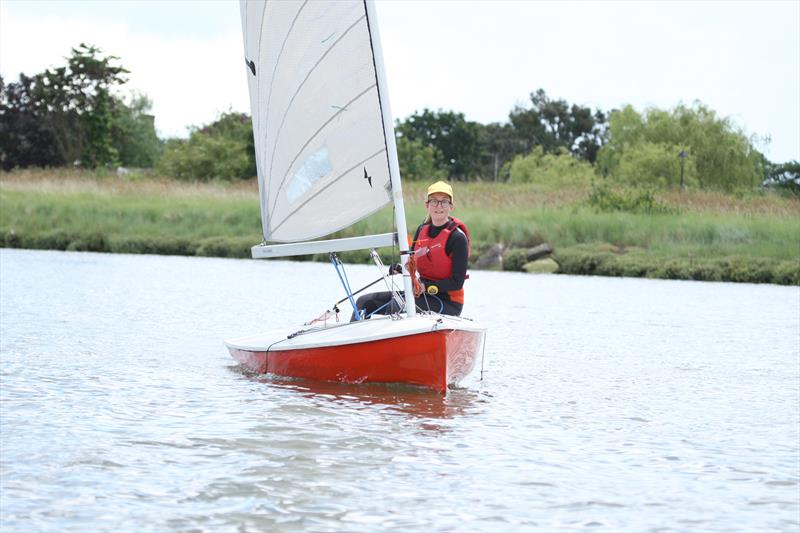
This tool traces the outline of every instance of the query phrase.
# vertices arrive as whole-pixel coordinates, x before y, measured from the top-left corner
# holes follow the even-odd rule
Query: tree
[[[47,110],[42,111],[30,98],[34,79],[21,74],[19,82],[6,84],[0,77],[0,166],[4,170],[35,165],[46,166],[58,166],[65,163],[65,155],[59,148],[57,135],[52,126],[45,119]]]
[[[206,135],[231,139],[243,145],[245,152],[248,157],[248,165],[246,169],[242,171],[238,177],[245,178],[256,176],[257,172],[255,156],[255,147],[253,130],[251,117],[245,113],[230,111],[222,114],[215,122],[203,127],[199,131]]]
[[[19,82],[0,85],[0,158],[4,169],[29,166],[59,166],[77,162],[90,167],[116,164],[127,150],[123,145],[127,142],[121,133],[132,124],[116,124],[116,120],[140,120],[139,129],[150,127],[150,132],[140,132],[137,142],[148,136],[151,144],[156,137],[152,121],[145,120],[137,110],[124,110],[125,102],[113,93],[116,88],[126,83],[127,70],[116,63],[119,58],[112,56],[103,56],[101,49],[81,43],[77,48],[73,48],[65,66],[48,69],[31,77],[21,74]]]
[[[84,124],[86,139],[82,160],[83,165],[92,168],[103,166],[112,165],[118,162],[118,151],[113,143],[112,134],[112,116],[110,98],[106,87],[99,87],[94,96],[91,108],[84,112],[81,117]]]
[[[547,188],[553,188],[569,186],[589,186],[595,174],[591,164],[575,157],[563,149],[560,153],[546,153],[542,146],[536,146],[528,155],[515,157],[510,165],[509,173],[511,182],[516,183],[532,183]]]
[[[33,96],[49,104],[52,115],[78,115],[83,125],[83,149],[81,155],[81,164],[91,167],[109,165],[117,162],[117,151],[112,142],[112,109],[117,101],[109,95],[113,87],[128,82],[124,75],[130,72],[122,67],[114,64],[119,58],[115,56],[102,57],[102,51],[97,47],[81,43],[78,47],[71,50],[71,55],[67,60],[67,68],[47,69],[42,75],[42,82],[36,85],[38,90]],[[72,119],[73,130],[77,129]]]
[[[751,141],[730,119],[717,117],[714,112],[697,101],[691,107],[681,104],[669,111],[649,107],[642,115],[629,106],[611,113],[609,120],[608,142],[601,150],[598,156],[598,168],[601,174],[627,182],[638,181],[645,183],[666,182],[674,186],[678,183],[680,168],[678,162],[680,151],[688,152],[686,163],[700,187],[708,187],[726,190],[738,188],[752,188],[760,185],[764,174],[763,157],[754,147]],[[626,170],[624,162],[641,157],[633,157],[631,153],[647,151],[653,156],[657,147],[662,151],[661,159],[668,158],[670,150],[675,162],[672,166],[672,178],[655,176],[646,166],[640,168],[641,173],[638,178],[630,173],[631,167]]]
[[[429,147],[435,150],[437,161],[437,166],[447,169],[448,178],[454,180],[465,180],[477,176],[480,163],[479,124],[467,121],[462,113],[440,110],[436,113],[425,108],[422,113],[415,113],[402,122],[398,122],[396,129],[398,137],[418,142],[423,146]]]
[[[252,122],[247,114],[230,112],[221,115],[215,122],[201,128],[195,128],[191,133],[189,139],[171,139],[166,142],[163,153],[157,167],[160,173],[182,180],[214,180],[247,179],[256,175],[255,158],[253,145]]]
[[[438,161],[441,161],[442,157],[435,148],[423,145],[421,141],[408,139],[407,137],[398,137],[396,141],[400,172],[401,176],[405,179],[414,180],[423,180],[434,181],[447,178],[447,169],[439,166]]]
[[[793,160],[784,163],[778,164],[768,162],[765,164],[766,172],[766,176],[764,182],[764,186],[770,187],[785,191],[796,196],[800,196],[800,162]]]
[[[606,115],[600,110],[592,112],[590,108],[576,105],[571,106],[564,100],[551,100],[546,94],[542,88],[530,94],[531,108],[516,106],[510,113],[509,118],[518,138],[524,142],[526,154],[536,146],[541,146],[546,153],[557,153],[563,149],[584,160],[594,164],[599,149],[603,145],[606,122]]]
[[[117,150],[119,161],[122,165],[141,168],[152,168],[157,162],[163,150],[162,143],[157,137],[154,125],[154,117],[150,113],[152,103],[145,95],[135,94],[130,97],[130,102],[120,102],[114,107],[112,115],[112,136],[113,146]]]
[[[480,175],[486,178],[490,178],[495,181],[508,179],[508,173],[502,171],[509,168],[507,164],[516,156],[528,153],[527,143],[519,137],[511,124],[490,123],[486,125],[480,125],[479,134],[481,160]]]
[[[680,180],[682,164],[678,155],[683,148],[675,144],[643,142],[627,148],[622,154],[615,172],[616,180],[625,184],[635,186],[668,187],[677,187],[681,184]],[[687,187],[693,187],[699,184],[694,158],[687,157],[684,163],[684,173],[683,184]]]

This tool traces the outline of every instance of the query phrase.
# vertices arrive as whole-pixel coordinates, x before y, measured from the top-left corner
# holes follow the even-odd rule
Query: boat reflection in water
[[[398,383],[372,383],[352,384],[336,382],[310,380],[265,374],[254,374],[237,365],[229,367],[231,371],[240,374],[250,381],[263,384],[283,391],[290,391],[307,399],[324,401],[326,406],[339,406],[352,410],[382,408],[416,417],[446,419],[472,415],[482,411],[482,406],[486,400],[480,392],[460,387],[450,388],[447,396],[427,388]]]

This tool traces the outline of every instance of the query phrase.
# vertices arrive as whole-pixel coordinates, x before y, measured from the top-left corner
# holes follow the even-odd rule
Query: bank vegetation
[[[445,179],[455,183],[457,215],[467,222],[472,234],[472,267],[519,271],[796,284],[800,283],[800,162],[770,162],[761,151],[769,140],[748,134],[738,125],[699,102],[679,103],[670,109],[622,107],[608,111],[567,102],[536,89],[525,104],[516,105],[503,123],[480,124],[455,111],[422,109],[396,122],[397,147],[410,229],[423,218],[424,189],[432,180]],[[150,101],[143,94],[122,95],[128,72],[115,56],[105,56],[97,46],[82,44],[72,50],[64,65],[0,84],[0,244],[5,247],[247,257],[251,246],[261,241],[252,122],[246,113],[228,111],[209,124],[191,127],[186,138],[159,139],[156,134]],[[390,231],[392,214],[388,208],[342,232],[338,236]],[[350,261],[364,261],[364,253],[342,254]]]
[[[800,284],[800,202],[794,198],[769,192],[735,195],[709,191],[669,191],[657,193],[635,189],[605,188],[596,184],[548,189],[529,184],[468,183],[457,184],[455,215],[467,220],[473,237],[471,262],[474,267],[489,252],[500,256],[490,267],[519,272],[531,268],[526,251],[547,242],[558,273],[789,284]],[[111,172],[66,170],[22,170],[0,174],[0,243],[4,247],[128,253],[145,253],[249,258],[251,246],[262,241],[256,180],[202,183],[139,175],[120,177]],[[424,219],[423,204],[427,182],[410,181],[403,184],[409,228]],[[391,231],[392,213],[389,207],[335,236]],[[347,262],[366,262],[366,252],[342,253]],[[388,249],[380,251],[387,262],[394,252]],[[305,259],[327,260],[326,256]]]

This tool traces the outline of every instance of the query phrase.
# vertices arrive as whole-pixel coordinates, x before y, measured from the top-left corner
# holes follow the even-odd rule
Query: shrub
[[[587,186],[594,177],[594,172],[591,164],[578,159],[566,152],[552,153],[545,153],[541,146],[536,146],[528,155],[515,157],[510,165],[510,179],[512,183],[533,183],[551,188],[562,187]]]
[[[587,201],[588,205],[600,212],[611,212],[615,211],[650,214],[667,214],[676,213],[677,209],[657,200],[653,191],[648,189],[630,189],[618,191],[614,190],[606,183],[593,183]]]
[[[794,160],[779,164],[767,164],[766,177],[763,184],[765,186],[786,194],[792,196],[800,197],[800,162]]]
[[[82,251],[105,252],[109,250],[104,235],[98,232],[88,233],[89,234],[75,236],[66,247],[67,250],[74,251]]]
[[[250,159],[246,150],[248,145],[239,139],[209,134],[199,131],[195,131],[188,140],[178,139],[169,139],[164,148],[164,152],[158,164],[158,170],[163,174],[182,180],[194,180],[209,181],[215,179],[227,180],[236,179],[246,179],[252,177]]]
[[[66,250],[69,245],[73,240],[73,236],[60,229],[56,229],[47,232],[35,234],[31,236],[29,242],[30,246],[23,246],[27,248],[43,249]]]
[[[236,239],[221,237],[213,237],[202,240],[196,250],[196,255],[200,256],[244,258],[251,257],[251,248],[252,242],[246,238],[240,238]]]
[[[634,253],[623,255],[577,247],[559,251],[556,258],[560,265],[560,272],[569,274],[636,277],[643,277],[661,279],[679,279],[705,281],[726,281],[756,283],[772,283],[786,285],[800,285],[800,268],[796,261],[776,261],[759,258],[743,257],[730,257],[698,260],[678,257],[666,259]]]
[[[780,261],[773,267],[773,283],[784,285],[800,285],[800,264],[796,261]]]
[[[188,240],[179,238],[169,237],[136,237],[113,241],[110,245],[110,251],[117,253],[144,254],[183,255],[195,255],[197,245]]]
[[[503,270],[508,271],[524,271],[524,266],[527,262],[527,251],[523,249],[511,249],[503,256]]]
[[[22,243],[20,238],[13,229],[11,229],[6,231],[2,231],[3,239],[1,244],[0,242],[0,246],[4,247],[13,248],[20,248]]]
[[[147,97],[141,94],[132,94],[129,103],[119,102],[112,110],[113,117],[111,133],[114,145],[119,155],[119,162],[125,166],[144,168],[153,168],[160,156],[163,143],[158,139],[154,125],[154,117],[150,113],[153,104]]]
[[[680,185],[681,165],[680,158],[676,156],[682,151],[680,146],[664,143],[652,143],[646,142],[627,148],[621,155],[618,166],[612,176],[615,181],[628,185],[664,188],[669,187],[676,187]],[[684,186],[694,186],[698,184],[694,158],[685,158],[684,163]]]
[[[675,184],[679,173],[679,152],[684,151],[689,155],[685,160],[685,171],[691,183],[696,182],[701,186],[734,191],[736,187],[752,189],[759,185],[763,171],[763,155],[756,150],[752,140],[728,118],[721,118],[712,110],[696,101],[691,107],[681,104],[668,111],[648,107],[641,115],[631,105],[612,112],[609,117],[608,142],[599,152],[597,162],[600,173],[628,183],[654,184],[664,181],[664,176],[675,175],[666,182]]]
[[[486,252],[495,244],[493,242],[485,241],[470,241],[470,254],[468,260],[468,266],[470,267]]]
[[[427,146],[421,141],[417,139],[410,139],[404,136],[399,136],[396,141],[399,164],[401,176],[405,179],[416,180],[427,180],[431,182],[447,178],[447,169],[439,166],[437,162],[442,158],[441,154],[435,147]]]

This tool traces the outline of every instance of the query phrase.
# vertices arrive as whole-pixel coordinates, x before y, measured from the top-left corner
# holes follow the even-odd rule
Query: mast
[[[395,223],[403,273],[406,311],[408,317],[416,315],[415,300],[411,277],[407,268],[409,246],[407,238],[408,232],[407,228],[395,137],[389,100],[376,14],[373,0],[364,0],[375,66],[379,100],[382,112],[383,127],[389,165],[395,216]]]

